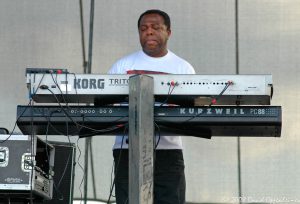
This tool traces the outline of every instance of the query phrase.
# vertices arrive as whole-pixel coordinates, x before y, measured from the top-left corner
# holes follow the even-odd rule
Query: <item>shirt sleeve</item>
[[[191,64],[186,61],[185,66],[186,73],[184,74],[196,74],[195,70]]]
[[[192,65],[189,64],[190,68],[189,69],[190,74],[196,74],[195,70]]]

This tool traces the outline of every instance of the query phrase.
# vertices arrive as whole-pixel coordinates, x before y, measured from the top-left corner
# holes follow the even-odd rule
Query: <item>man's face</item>
[[[140,43],[142,47],[144,52],[150,56],[155,57],[161,57],[167,54],[167,42],[171,34],[171,30],[167,29],[167,27],[164,23],[164,21],[163,17],[158,14],[145,14],[140,21],[139,30]]]

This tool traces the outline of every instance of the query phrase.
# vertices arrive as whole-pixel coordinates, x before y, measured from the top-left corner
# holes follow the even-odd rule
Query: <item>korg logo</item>
[[[105,85],[104,87],[104,79],[74,79],[74,88],[77,89],[104,89]]]

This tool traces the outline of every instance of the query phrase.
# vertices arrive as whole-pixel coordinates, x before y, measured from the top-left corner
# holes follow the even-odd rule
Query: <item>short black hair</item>
[[[161,16],[164,20],[164,24],[166,25],[168,30],[170,30],[171,26],[171,23],[169,15],[165,12],[157,9],[150,9],[152,10],[148,10],[141,14],[138,20],[138,29],[140,25],[140,22],[143,16],[150,14],[157,14]]]

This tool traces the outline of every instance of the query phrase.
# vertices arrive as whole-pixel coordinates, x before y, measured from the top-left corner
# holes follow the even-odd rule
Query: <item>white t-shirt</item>
[[[157,57],[151,57],[147,55],[142,51],[139,51],[120,59],[113,65],[109,71],[109,74],[126,74],[135,73],[135,71],[143,71],[158,72],[172,74],[195,74],[195,70],[188,62],[183,59],[179,57],[169,50],[165,56],[156,58]],[[182,145],[181,136],[173,134],[171,135],[167,133],[161,132],[156,134],[156,140],[158,143],[157,149],[182,149]],[[121,135],[117,135],[113,149],[128,148],[128,144],[127,143],[128,139],[127,135],[125,136]],[[158,134],[160,135],[160,139],[158,140]],[[121,144],[123,139],[123,146]]]

